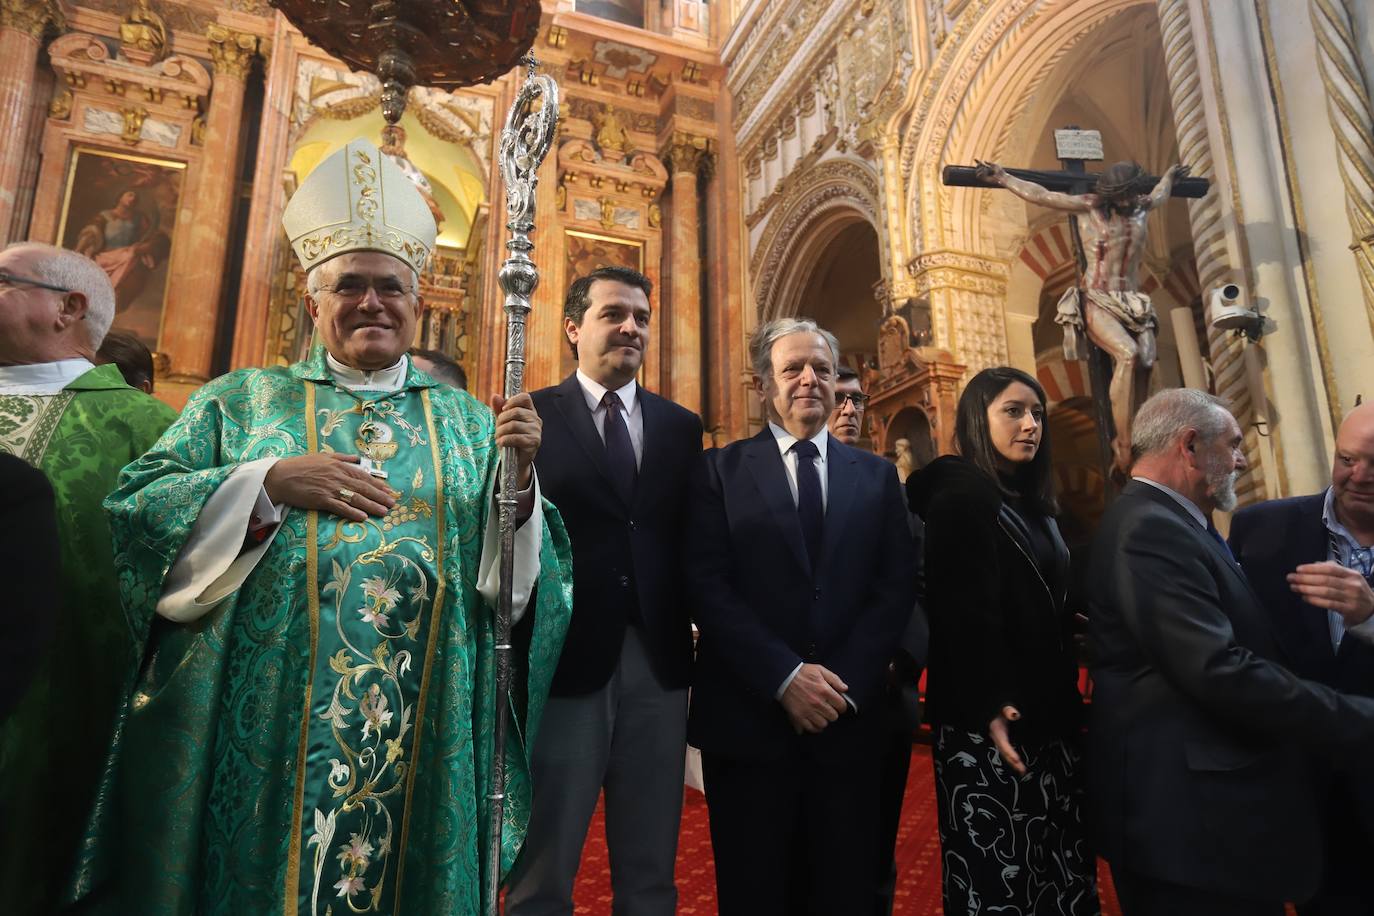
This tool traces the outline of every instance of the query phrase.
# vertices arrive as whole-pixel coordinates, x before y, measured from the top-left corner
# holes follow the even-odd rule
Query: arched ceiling
[[[426,130],[412,113],[407,110],[399,123],[406,133],[405,149],[408,158],[430,181],[436,202],[445,216],[436,243],[442,246],[465,250],[478,207],[487,200],[485,181],[477,159],[468,148],[435,137]],[[359,136],[380,146],[384,119],[379,108],[349,120],[317,119],[302,136],[289,163],[289,167],[301,180],[325,158]]]

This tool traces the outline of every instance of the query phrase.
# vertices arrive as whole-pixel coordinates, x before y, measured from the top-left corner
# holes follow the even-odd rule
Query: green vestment
[[[335,384],[320,349],[293,367],[233,372],[200,389],[154,450],[129,467],[109,501],[122,593],[137,639],[147,642],[146,656],[110,759],[107,788],[77,880],[77,894],[114,902],[112,912],[141,914],[473,914],[479,913],[486,829],[485,804],[494,718],[493,612],[476,588],[498,459],[491,412],[467,394],[435,383],[413,367],[395,393],[349,391]],[[363,454],[382,464],[398,503],[386,516],[357,524],[326,513],[289,510],[267,551],[237,591],[196,622],[176,625],[154,616],[161,586],[207,499],[237,465],[255,459],[322,451]],[[530,601],[529,656],[514,667],[528,678],[515,693],[525,699],[508,739],[503,871],[512,865],[528,822],[530,787],[526,755],[556,664],[571,610],[571,550],[560,519],[545,503],[537,587]]]
[[[61,555],[61,583],[52,583],[57,624],[54,641],[26,695],[0,730],[0,806],[5,814],[0,820],[0,885],[6,887],[5,913],[49,913],[70,869],[99,777],[132,651],[116,584],[109,526],[101,502],[115,487],[120,469],[149,449],[177,415],[169,406],[127,385],[113,363],[89,369],[55,395],[0,394],[0,450],[19,456],[45,473],[54,490]]]

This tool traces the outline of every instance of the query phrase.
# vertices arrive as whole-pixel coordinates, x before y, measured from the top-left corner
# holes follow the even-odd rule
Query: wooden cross
[[[1086,162],[1103,160],[1100,133],[1071,126],[1055,132],[1056,149],[1063,167],[1062,172],[1022,169],[1005,169],[1008,174],[1051,190],[1080,196],[1092,191],[1100,175],[1086,171]],[[1088,348],[1089,375],[1097,423],[1099,451],[1107,498],[1114,496],[1112,440],[1116,433],[1108,393],[1112,368],[1111,358],[1088,337],[1085,341]],[[947,186],[1001,188],[997,184],[978,176],[976,166],[946,166],[942,172],[942,183]],[[1187,177],[1174,180],[1171,190],[1172,197],[1199,198],[1206,194],[1210,184],[1205,177]],[[1076,215],[1069,215],[1070,234],[1081,283],[1087,264]],[[1138,180],[1143,186],[1152,187],[1159,181],[1159,176],[1146,176]]]

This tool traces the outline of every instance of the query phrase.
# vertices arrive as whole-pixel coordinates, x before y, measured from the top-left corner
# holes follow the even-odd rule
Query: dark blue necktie
[[[1220,534],[1213,524],[1209,521],[1206,529],[1213,539],[1217,541],[1228,558],[1234,563],[1235,558],[1226,540]]]
[[[606,411],[603,424],[603,432],[607,455],[609,471],[619,494],[627,505],[631,503],[637,478],[637,465],[634,452],[623,413],[623,406],[616,392],[607,391],[601,402]]]
[[[797,480],[798,500],[797,507],[807,551],[813,567],[819,562],[822,545],[824,508],[819,474],[815,462],[819,455],[817,446],[811,440],[799,440],[791,448],[797,459]]]

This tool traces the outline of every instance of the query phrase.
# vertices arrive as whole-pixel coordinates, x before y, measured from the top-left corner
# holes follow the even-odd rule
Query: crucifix
[[[995,163],[977,161],[976,167],[946,166],[941,176],[945,185],[1004,188],[1026,201],[1069,213],[1070,231],[1079,271],[1079,283],[1065,291],[1057,306],[1056,322],[1064,328],[1065,359],[1081,360],[1080,337],[1088,337],[1087,354],[1104,468],[1110,481],[1114,472],[1125,479],[1130,467],[1130,426],[1136,410],[1146,395],[1155,359],[1156,314],[1149,298],[1139,287],[1139,268],[1144,255],[1149,211],[1163,205],[1172,196],[1201,198],[1210,187],[1206,178],[1190,178],[1187,166],[1174,165],[1161,177],[1147,175],[1136,162],[1118,162],[1099,174],[1086,172],[1085,161],[1103,159],[1100,133],[1069,128],[1055,132],[1057,152],[1065,169],[1059,172],[1003,168]]]

